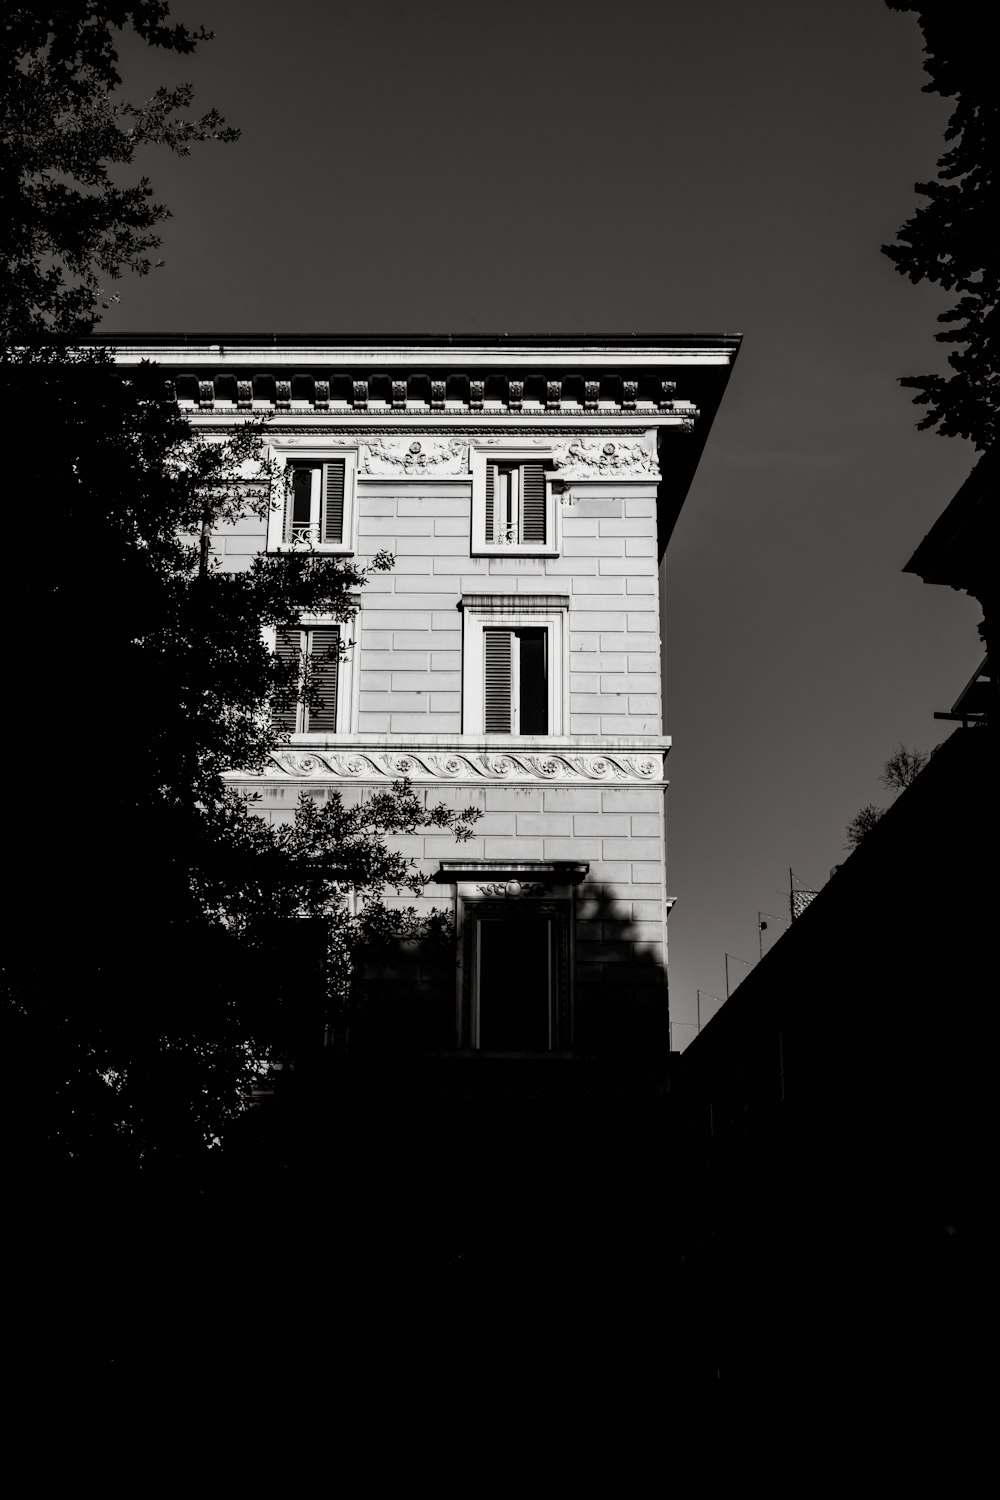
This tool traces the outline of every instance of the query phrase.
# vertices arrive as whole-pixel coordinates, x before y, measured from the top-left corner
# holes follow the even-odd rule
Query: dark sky
[[[115,286],[121,300],[105,317],[106,330],[338,332],[742,332],[745,344],[669,551],[667,731],[672,734],[669,842],[671,1008],[677,1046],[692,1036],[696,987],[723,996],[725,950],[749,961],[757,955],[757,909],[786,914],[788,870],[817,885],[843,857],[844,827],[860,805],[885,798],[877,775],[899,741],[930,749],[951,727],[935,722],[979,663],[978,608],[963,596],[926,586],[899,570],[975,461],[970,445],[915,431],[915,410],[895,380],[942,365],[932,334],[943,297],[902,280],[878,250],[916,206],[912,183],[933,175],[949,106],[924,93],[917,22],[873,0],[607,0],[332,4],[316,0],[174,0],[177,17],[215,29],[217,39],[190,60],[128,46],[127,93],[136,97],[161,82],[193,81],[201,107],[217,106],[244,134],[236,146],[203,146],[181,162],[152,152],[143,164],[174,216],[163,237],[164,268]]]

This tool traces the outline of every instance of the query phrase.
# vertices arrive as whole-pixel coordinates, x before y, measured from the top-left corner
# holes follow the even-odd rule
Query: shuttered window
[[[544,471],[541,463],[527,463],[521,466],[521,539],[524,544],[535,542],[544,544],[546,540],[546,501]]]
[[[512,733],[513,713],[513,631],[489,628],[483,631],[484,647],[484,728],[486,733]]]
[[[283,533],[283,542],[319,545],[340,545],[344,540],[345,486],[345,459],[335,459],[321,463],[293,462],[289,464]]]
[[[298,660],[298,682],[301,695],[307,674],[311,690],[308,702],[301,698],[273,714],[272,718],[275,730],[291,733],[321,732],[336,733],[339,661],[339,628],[335,626],[277,630],[275,647],[276,655],[283,661]]]
[[[345,465],[343,460],[335,460],[324,463],[323,470],[322,537],[325,544],[338,544],[343,541],[344,525]]]
[[[276,635],[275,653],[281,662],[289,662],[300,657],[302,632],[298,630],[277,630]],[[301,705],[293,701],[280,709],[275,709],[272,715],[272,722],[275,730],[294,734],[298,726],[298,716]]]
[[[484,732],[489,733],[543,735],[548,733],[548,632],[544,627],[488,628],[483,629],[484,655]]]
[[[518,546],[546,543],[546,496],[544,468],[541,462],[512,463],[487,462],[485,485],[485,539],[488,544]]]

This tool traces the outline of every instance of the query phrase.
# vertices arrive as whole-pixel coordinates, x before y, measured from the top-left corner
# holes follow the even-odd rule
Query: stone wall
[[[397,558],[391,574],[373,575],[365,587],[357,634],[361,675],[356,728],[365,734],[457,734],[461,732],[462,619],[458,606],[462,593],[495,591],[527,594],[556,590],[570,596],[568,662],[570,674],[569,731],[572,735],[660,734],[661,726],[654,485],[646,484],[643,494],[586,493],[590,486],[576,486],[562,502],[560,555],[552,558],[471,556],[471,485],[360,483],[358,557],[362,562],[387,549]]]
[[[560,545],[556,556],[472,556],[472,480],[358,479],[356,557],[363,564],[386,549],[396,557],[391,572],[369,577],[354,624],[353,695],[349,733],[322,741],[295,739],[276,750],[273,773],[254,781],[260,813],[273,821],[289,821],[301,792],[322,799],[336,789],[351,799],[403,773],[428,802],[482,811],[472,839],[458,846],[451,835],[428,833],[395,841],[429,876],[439,872],[441,860],[572,862],[590,867],[575,892],[572,948],[574,1049],[595,1053],[665,1045],[667,1014],[664,798],[655,481],[568,483],[557,497]],[[531,739],[463,734],[463,594],[563,595],[567,602],[562,734]],[[242,568],[265,544],[265,525],[251,519],[219,532],[213,545],[225,568]],[[422,901],[459,915],[456,885],[438,882]],[[443,1037],[453,996],[437,996],[436,1035]],[[408,895],[390,898],[390,904],[414,905]]]

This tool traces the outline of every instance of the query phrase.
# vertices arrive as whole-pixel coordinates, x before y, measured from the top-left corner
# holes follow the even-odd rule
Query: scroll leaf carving
[[[365,436],[360,448],[361,473],[376,476],[397,476],[420,477],[424,475],[456,475],[468,472],[468,438],[453,437],[439,439],[427,436],[416,439],[406,436],[374,434]]]
[[[292,777],[338,781],[383,781],[404,777],[423,782],[447,781],[570,784],[592,782],[641,784],[658,780],[663,770],[662,752],[638,753],[633,752],[569,753],[559,750],[548,755],[512,750],[500,755],[465,750],[389,752],[355,748],[347,752],[330,748],[302,751],[281,747],[272,752],[268,771],[253,780]]]
[[[630,439],[599,439],[578,439],[554,445],[553,456],[554,467],[559,477],[566,479],[607,478],[643,478],[658,479],[660,475],[655,457],[641,442]]]

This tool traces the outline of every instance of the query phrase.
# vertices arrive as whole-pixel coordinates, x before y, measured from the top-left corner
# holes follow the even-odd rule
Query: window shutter
[[[337,697],[339,658],[339,628],[315,628],[309,632],[313,684],[319,693],[319,706],[307,708],[307,729],[314,732],[335,732],[337,724]]]
[[[521,465],[521,541],[526,544],[533,542],[545,544],[546,539],[546,503],[544,469],[542,463],[530,462]]]
[[[302,631],[296,630],[279,629],[276,633],[275,653],[280,661],[287,662],[300,657]],[[275,731],[294,733],[297,727],[298,703],[293,700],[288,706],[272,713],[272,722]]]
[[[512,665],[512,631],[499,629],[488,629],[483,632],[484,642],[484,731],[488,733],[512,733],[512,696],[513,688]]]
[[[293,522],[295,503],[295,490],[293,476],[293,472],[290,468],[285,471],[285,497],[282,536],[282,540],[286,545],[293,541]]]
[[[343,543],[345,478],[345,463],[342,458],[324,463],[323,470],[323,521],[322,538],[324,543]]]
[[[485,468],[485,543],[492,543],[495,539],[494,500],[497,465],[487,462]]]

